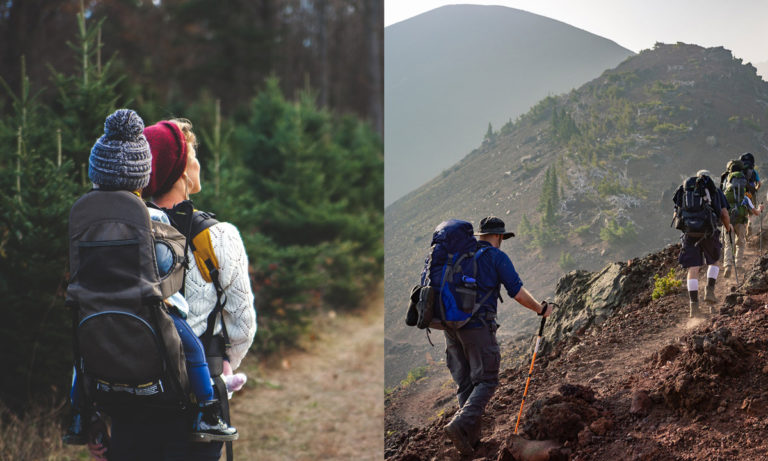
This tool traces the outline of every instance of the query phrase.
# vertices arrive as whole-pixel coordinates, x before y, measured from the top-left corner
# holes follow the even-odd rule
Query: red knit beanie
[[[152,157],[152,169],[148,186],[143,189],[142,196],[147,197],[156,197],[168,192],[185,171],[187,162],[187,144],[185,136],[179,127],[174,122],[162,121],[145,128],[144,133],[149,144]]]

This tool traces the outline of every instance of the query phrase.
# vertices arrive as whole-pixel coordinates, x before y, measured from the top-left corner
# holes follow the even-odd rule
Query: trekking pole
[[[542,317],[538,334],[533,353],[532,360],[527,378],[522,401],[517,420],[514,434],[518,434],[518,428],[528,390],[532,375],[537,352],[538,352],[542,337],[544,325],[545,325],[546,317]],[[560,307],[553,303],[546,303],[545,301],[546,305],[551,305],[553,309],[555,307]]]
[[[763,212],[761,211],[759,216],[760,220],[760,232],[758,235],[758,241],[760,245],[760,256],[762,259],[763,255]],[[758,207],[760,206],[758,203]]]
[[[735,275],[737,286],[739,282],[738,279],[738,274],[736,265],[735,260],[735,255],[736,249],[734,245],[734,243],[733,236],[731,231],[728,232],[728,233],[730,245],[732,256],[732,261],[734,269],[734,277]]]

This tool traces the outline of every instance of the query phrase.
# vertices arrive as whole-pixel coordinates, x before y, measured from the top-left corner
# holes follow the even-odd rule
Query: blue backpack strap
[[[477,261],[480,255],[482,255],[484,252],[492,247],[488,246],[484,246],[478,250],[475,254],[474,259],[474,276],[477,281],[477,273],[478,267]],[[478,304],[483,305],[491,296],[495,291],[495,289],[490,289],[486,295],[478,301]],[[478,286],[481,286],[478,281]],[[499,292],[499,299],[501,299]]]
[[[480,256],[487,250],[492,247],[484,246],[475,252],[473,262],[473,276],[476,281],[477,277],[478,265],[477,261]]]

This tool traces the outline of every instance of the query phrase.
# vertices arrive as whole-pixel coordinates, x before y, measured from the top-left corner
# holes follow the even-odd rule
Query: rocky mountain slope
[[[729,160],[748,150],[755,154],[759,171],[768,172],[768,84],[757,75],[754,67],[734,58],[729,50],[680,44],[659,44],[625,60],[617,67],[568,94],[546,98],[519,119],[500,128],[461,161],[435,179],[388,207],[385,213],[386,382],[391,387],[404,378],[412,367],[427,364],[425,354],[430,348],[421,332],[403,325],[407,293],[418,278],[434,227],[447,218],[463,218],[478,223],[483,216],[500,215],[518,235],[501,246],[511,257],[527,288],[539,299],[553,295],[556,281],[567,271],[577,268],[594,271],[611,262],[630,259],[677,241],[679,233],[670,228],[672,193],[684,178],[705,167],[718,176]],[[536,327],[525,309],[508,302],[500,306],[500,317],[506,341]]]
[[[526,111],[546,95],[564,92],[581,85],[606,69],[614,66],[634,53],[611,41],[555,20],[516,9],[499,6],[448,5],[385,28],[385,146],[386,152],[385,203],[389,204],[434,177],[457,161],[480,141],[490,122],[496,128]]]
[[[481,442],[471,460],[705,460],[763,459],[768,451],[768,315],[768,255],[761,258],[750,249],[752,265],[738,287],[733,279],[719,280],[716,291],[719,299],[712,314],[703,319],[687,319],[687,296],[683,291],[652,300],[653,277],[675,267],[679,245],[672,245],[659,252],[623,263],[615,263],[596,273],[573,272],[559,280],[556,300],[562,307],[548,320],[545,351],[538,357],[518,436],[514,430],[530,358],[530,345],[526,351],[511,349],[514,364],[501,373],[501,383],[484,416]],[[434,385],[430,377],[392,392],[386,400],[386,459],[391,460],[463,460],[442,432],[457,407],[450,382]]]

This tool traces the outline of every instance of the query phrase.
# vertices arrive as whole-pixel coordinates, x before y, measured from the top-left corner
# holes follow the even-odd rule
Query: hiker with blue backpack
[[[425,262],[420,285],[413,289],[406,324],[423,328],[443,329],[446,342],[446,362],[457,388],[459,409],[444,430],[460,453],[465,455],[472,454],[480,439],[481,419],[485,408],[499,384],[500,349],[496,339],[497,323],[497,304],[503,284],[509,296],[525,307],[545,317],[552,313],[552,305],[537,302],[525,288],[510,259],[500,248],[502,242],[515,234],[506,231],[504,222],[498,217],[491,216],[481,219],[479,232],[474,235],[472,225],[466,221],[451,220],[441,223],[435,230],[430,251]]]
[[[719,226],[721,222],[726,232],[731,233],[733,229],[729,218],[728,203],[722,190],[718,189],[710,177],[710,172],[706,170],[699,170],[696,175],[685,180],[677,190],[673,198],[675,209],[673,225],[683,232],[681,239],[681,249],[678,260],[682,267],[687,270],[687,286],[689,297],[689,317],[699,317],[703,314],[699,308],[698,285],[699,267],[707,265],[707,285],[705,285],[705,301],[709,306],[709,314],[713,313],[714,305],[717,300],[715,296],[715,284],[720,270],[716,264],[721,255],[721,247]]]
[[[734,229],[735,242],[728,241],[725,247],[724,264],[725,271],[724,275],[727,279],[732,274],[737,275],[738,269],[742,267],[745,252],[748,226],[750,216],[759,216],[764,208],[762,204],[756,207],[751,198],[756,196],[756,187],[753,156],[744,154],[750,164],[745,165],[741,159],[733,160],[728,163],[725,179],[723,183],[723,191],[728,202],[730,211],[730,220]]]

